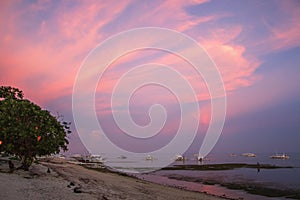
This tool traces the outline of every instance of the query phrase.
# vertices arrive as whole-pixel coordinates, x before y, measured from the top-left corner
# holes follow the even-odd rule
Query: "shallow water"
[[[174,162],[169,166],[176,165],[190,165],[221,164],[226,163],[267,164],[279,166],[290,166],[294,168],[267,169],[245,168],[240,168],[229,170],[200,171],[196,170],[160,170],[147,174],[137,174],[138,177],[151,181],[185,188],[190,190],[203,191],[213,194],[220,195],[225,195],[236,199],[242,197],[245,199],[286,199],[283,197],[272,198],[248,194],[247,192],[240,190],[230,190],[219,185],[219,183],[231,183],[243,185],[253,185],[264,188],[272,188],[278,190],[295,190],[300,193],[300,153],[289,153],[290,159],[284,160],[278,160],[270,158],[271,153],[257,153],[255,157],[246,157],[238,155],[233,157],[227,154],[209,155],[203,162],[199,162],[196,160],[194,155],[187,155],[188,159],[186,162],[181,161]],[[162,155],[154,157],[152,161],[146,160],[144,156],[132,158],[120,159],[116,156],[107,158],[107,162],[110,166],[130,172],[148,172],[155,169],[167,160],[174,159],[174,156],[169,155],[161,156]]]
[[[274,198],[256,195],[250,194],[242,190],[233,190],[225,188],[219,185],[208,185],[197,182],[190,182],[181,180],[171,179],[163,175],[163,174],[156,173],[154,174],[142,174],[136,175],[138,178],[150,181],[151,182],[182,188],[188,190],[196,191],[214,195],[226,197],[234,199],[254,200],[269,200],[282,199],[286,199],[284,198],[277,198],[279,197]]]

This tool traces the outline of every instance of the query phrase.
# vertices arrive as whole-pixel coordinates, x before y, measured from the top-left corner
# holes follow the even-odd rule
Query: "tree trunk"
[[[22,161],[21,162],[22,166],[20,168],[26,171],[28,171],[30,166],[31,166],[33,162],[33,158],[29,156],[24,156],[23,158],[22,156]]]

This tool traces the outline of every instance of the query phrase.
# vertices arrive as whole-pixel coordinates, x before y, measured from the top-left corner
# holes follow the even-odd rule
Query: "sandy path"
[[[67,163],[62,161],[56,162],[52,161],[50,162],[42,162],[41,165],[34,165],[30,172],[30,173],[19,170],[13,174],[5,173],[0,173],[0,199],[6,199],[10,200],[17,199],[41,199],[45,200],[56,199],[70,199],[74,200],[81,199],[107,199],[111,200],[124,199],[130,199],[143,200],[147,199],[151,200],[180,199],[205,199],[210,200],[221,199],[221,198],[199,193],[188,191],[147,182],[130,177],[121,176],[114,173],[99,172],[76,165]],[[73,189],[77,186],[82,193],[74,193]],[[51,174],[47,173],[47,167],[51,168]],[[72,181],[75,186],[68,186]]]

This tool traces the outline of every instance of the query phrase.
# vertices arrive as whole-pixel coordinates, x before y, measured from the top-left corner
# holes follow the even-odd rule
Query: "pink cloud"
[[[48,82],[38,81],[39,88],[52,94],[53,99],[65,92],[65,88],[71,88],[73,83],[76,72],[85,54],[106,37],[106,33],[102,31],[103,27],[111,22],[124,10],[128,3],[123,1],[117,6],[111,3],[82,3],[70,9],[65,9],[65,4],[53,11],[54,16],[50,18],[41,20],[38,25],[36,35],[20,35],[13,26],[10,32],[4,39],[5,45],[1,49],[5,53],[8,47],[18,48],[14,56],[10,53],[6,53],[3,65],[7,62],[14,63],[8,77],[11,76],[12,84],[24,83],[24,79],[28,77],[38,77],[47,76]],[[247,79],[253,70],[247,60],[243,57],[244,47],[224,44],[235,37],[228,38],[224,37],[224,30],[218,30],[212,38],[203,42],[205,46],[216,61],[224,75],[226,82],[231,84],[227,87],[231,90],[250,83],[243,79]],[[181,31],[192,29],[196,25],[210,21],[215,20],[218,16],[210,16],[199,18],[192,17],[185,12],[184,6],[203,3],[207,1],[192,1],[183,3],[181,0],[177,3],[167,1],[146,12],[142,9],[136,13],[145,13],[137,20],[136,18],[121,26],[130,26],[130,24],[141,24],[151,18],[152,23],[156,25],[171,27]],[[51,3],[40,1],[35,4],[31,4],[26,10],[32,12],[45,11]],[[23,19],[14,17],[14,26],[17,27],[19,23],[24,23]],[[225,53],[230,59],[221,58]],[[244,66],[241,68],[236,69],[236,66]],[[7,38],[14,38],[13,42]],[[25,84],[27,88],[31,85]],[[17,62],[13,61],[18,57]],[[237,71],[243,74],[236,74]],[[217,33],[223,31],[221,35]],[[241,72],[245,69],[249,71]],[[186,73],[187,77],[192,77]],[[57,92],[60,88],[62,92]],[[165,60],[170,58],[161,58]]]
[[[109,3],[87,2],[76,6],[71,9],[66,8],[64,4],[55,10],[51,11],[51,17],[43,20],[39,23],[33,22],[35,26],[35,30],[27,32],[20,32],[19,27],[25,23],[29,23],[26,19],[29,13],[38,14],[39,11],[45,11],[49,12],[50,3],[41,1],[36,4],[31,4],[27,7],[21,13],[16,10],[17,4],[8,5],[3,6],[2,19],[7,18],[11,20],[1,20],[2,27],[6,27],[0,33],[2,37],[0,41],[2,45],[0,50],[1,54],[0,64],[3,68],[1,76],[2,78],[1,83],[22,88],[27,96],[43,104],[67,93],[71,94],[73,85],[77,71],[85,55],[97,44],[106,36],[98,33],[102,26],[108,23],[126,6],[127,2],[118,3],[118,6]],[[100,20],[94,17],[101,12]]]
[[[253,74],[260,64],[259,60],[257,60],[254,56],[250,56],[246,57],[245,52],[246,47],[240,44],[232,42],[238,37],[242,30],[242,26],[232,26],[230,27],[226,27],[226,29],[216,29],[210,34],[205,38],[200,38],[201,43],[215,62],[222,76],[227,92],[230,92],[239,88],[251,85],[259,77],[255,77]]]
[[[277,5],[280,11],[280,13],[283,17],[282,21],[272,21],[276,19],[271,20],[263,19],[263,23],[265,27],[270,33],[269,35],[261,40],[257,41],[253,41],[253,44],[249,44],[249,46],[254,46],[259,53],[263,54],[282,50],[286,50],[290,48],[296,47],[300,45],[299,34],[300,36],[300,27],[299,20],[300,14],[299,9],[299,5],[297,1],[280,1]]]
[[[200,17],[191,15],[186,11],[185,7],[208,2],[204,1],[165,1],[160,4],[148,2],[139,3],[138,8],[129,13],[126,9],[136,4],[129,1],[123,1],[116,3],[108,1],[101,2],[97,1],[81,2],[71,7],[64,2],[56,8],[51,1],[41,1],[25,6],[22,11],[17,9],[18,2],[11,2],[1,1],[0,24],[4,28],[0,30],[0,47],[1,84],[12,85],[22,88],[27,96],[44,105],[64,95],[71,95],[74,81],[81,63],[89,51],[112,34],[135,27],[150,26],[157,26],[169,28],[184,32],[194,38],[204,47],[217,65],[223,78],[227,92],[232,92],[242,87],[249,86],[260,78],[253,75],[261,61],[253,55],[246,52],[250,44],[242,44],[235,41],[244,30],[243,24],[219,25],[218,20],[231,15],[218,13]],[[181,73],[190,82],[197,92],[198,100],[205,100],[210,99],[205,84],[200,76],[196,75],[193,69],[174,55],[152,53],[143,55],[134,53],[126,56],[112,66],[98,91],[106,94],[110,92],[118,79],[128,68],[118,69],[122,65],[126,65],[138,58],[142,60],[156,62],[172,66]],[[287,3],[282,3],[282,8],[287,16],[291,16],[285,25],[268,26],[274,37],[259,43],[272,49],[280,49],[299,44],[299,24],[296,20],[300,17],[297,7]],[[199,31],[196,27],[207,23],[213,23],[217,24],[204,33]],[[138,80],[150,76],[156,76],[160,74],[151,70],[131,79]],[[30,21],[32,15],[39,20]],[[29,30],[21,29],[26,26],[33,28]],[[167,102],[169,100],[166,96],[163,101]],[[121,16],[126,15],[125,21]],[[108,28],[109,24],[113,28]]]

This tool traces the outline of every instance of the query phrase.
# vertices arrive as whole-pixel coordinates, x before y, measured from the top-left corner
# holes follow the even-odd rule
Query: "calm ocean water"
[[[281,190],[294,190],[300,193],[300,153],[288,153],[291,159],[282,160],[269,158],[274,153],[256,153],[256,157],[245,157],[238,154],[235,156],[231,156],[228,154],[211,154],[201,163],[197,161],[195,155],[184,155],[189,159],[186,161],[175,161],[170,165],[185,165],[189,164],[198,165],[212,164],[235,163],[258,164],[256,163],[280,166],[290,166],[294,168],[270,169],[262,169],[258,170],[254,168],[241,168],[230,170],[209,171],[187,170],[158,170],[154,172],[139,174],[135,174],[140,178],[155,182],[181,187],[186,189],[205,192],[218,195],[225,195],[229,197],[236,198],[241,197],[245,199],[285,199],[284,197],[280,197],[273,198],[248,194],[247,192],[239,190],[231,190],[216,184],[213,185],[203,184],[203,182],[228,183],[247,184],[254,185]],[[106,154],[102,155],[106,158],[106,164],[120,170],[123,170],[127,172],[148,172],[156,169],[163,164],[174,160],[175,155],[151,155],[153,159],[149,160],[146,159],[147,155],[136,157],[129,157],[124,158],[119,155],[110,155]]]

